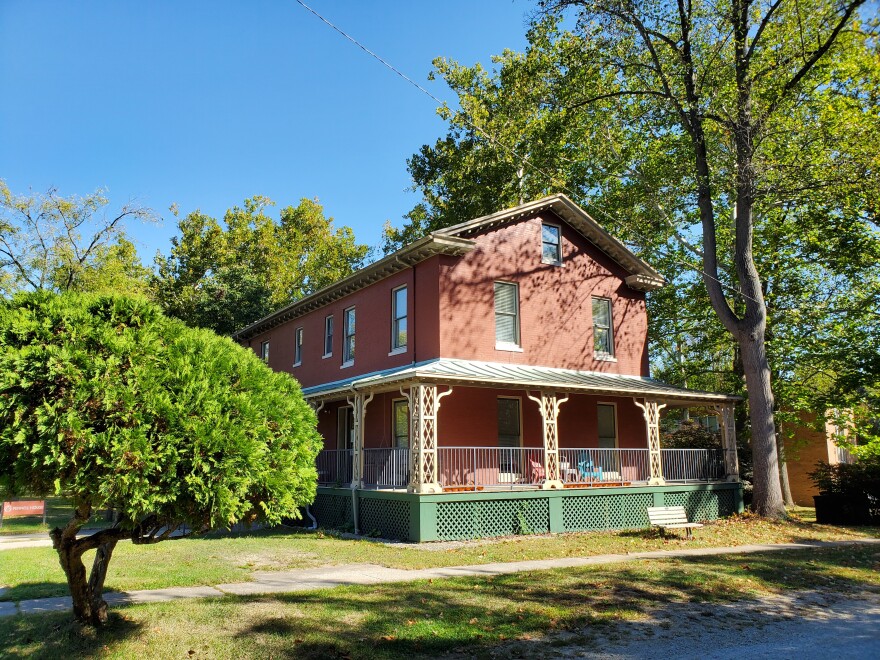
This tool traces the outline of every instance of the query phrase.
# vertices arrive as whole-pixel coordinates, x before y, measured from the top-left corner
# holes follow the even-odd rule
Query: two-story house
[[[664,285],[662,277],[564,195],[556,195],[437,231],[238,332],[234,337],[260,354],[272,368],[289,372],[301,383],[305,397],[314,405],[325,447],[318,460],[319,493],[312,510],[323,526],[351,526],[363,532],[414,540],[454,539],[518,533],[646,526],[646,506],[684,504],[696,518],[712,518],[742,509],[732,417],[735,397],[676,388],[649,378],[645,293]],[[702,406],[722,418],[724,450],[667,450],[660,447],[659,414],[666,406]]]

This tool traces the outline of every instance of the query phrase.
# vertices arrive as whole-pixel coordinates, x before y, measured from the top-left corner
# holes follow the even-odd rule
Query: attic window
[[[556,265],[562,265],[561,236],[561,228],[556,225],[542,223],[542,263]]]

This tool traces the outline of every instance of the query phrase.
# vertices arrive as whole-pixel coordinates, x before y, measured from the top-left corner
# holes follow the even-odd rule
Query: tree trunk
[[[74,618],[82,624],[93,624],[92,596],[87,579],[85,566],[82,561],[82,557],[74,541],[65,543],[60,547],[56,548],[62,568],[65,573],[73,605]]]
[[[88,586],[91,600],[91,617],[93,625],[101,625],[107,622],[107,604],[103,597],[103,589],[108,565],[118,540],[114,539],[97,547]]]
[[[780,484],[775,428],[773,412],[774,402],[771,387],[769,366],[765,349],[763,332],[760,328],[752,331],[743,333],[738,337],[746,380],[752,438],[754,485],[754,505],[758,515],[775,518],[784,517],[785,511]]]
[[[786,457],[785,448],[782,430],[780,427],[777,437],[777,452],[779,459],[779,475],[783,498],[785,506],[793,506],[794,502],[791,492]]]

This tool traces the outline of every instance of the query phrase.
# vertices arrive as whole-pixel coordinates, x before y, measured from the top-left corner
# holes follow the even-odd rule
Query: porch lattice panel
[[[410,502],[403,500],[390,500],[367,498],[362,498],[359,503],[360,530],[362,534],[379,536],[387,539],[408,540],[410,531]]]
[[[543,499],[501,500],[443,502],[437,503],[437,532],[439,540],[457,540],[520,534],[539,534],[549,532],[549,504],[547,500]]]
[[[687,491],[685,492],[665,493],[665,506],[684,506],[690,521],[701,521],[714,520],[733,510],[732,495],[729,491],[716,492],[710,491]],[[732,501],[726,508],[719,500],[725,496]]]
[[[563,498],[563,524],[565,531],[639,528],[648,526],[647,508],[653,506],[654,501],[652,493],[635,493],[627,494],[601,495]]]
[[[311,511],[317,520],[320,527],[328,529],[340,529],[353,526],[353,520],[350,495],[344,496],[318,493],[311,507]]]

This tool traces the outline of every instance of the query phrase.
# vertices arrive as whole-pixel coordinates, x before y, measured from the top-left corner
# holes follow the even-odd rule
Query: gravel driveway
[[[783,660],[880,658],[880,594],[869,592],[848,595],[806,591],[779,596],[720,604],[670,603],[654,608],[646,619],[603,626],[595,630],[586,629],[576,633],[559,633],[536,640],[512,643],[491,650],[489,657],[520,658],[594,658],[611,659],[656,658],[667,660],[682,658],[717,659],[762,659]]]

